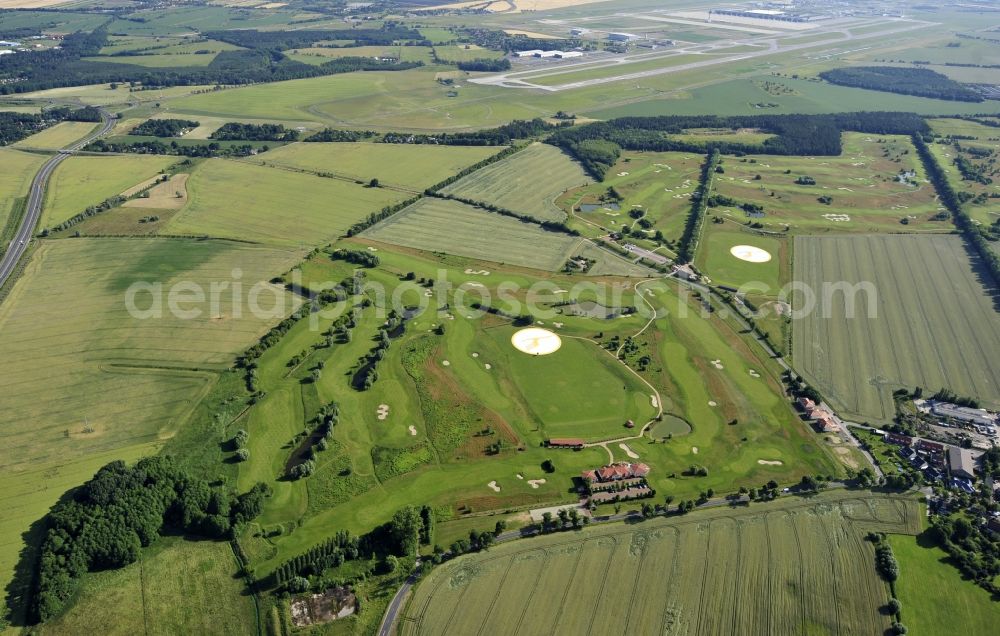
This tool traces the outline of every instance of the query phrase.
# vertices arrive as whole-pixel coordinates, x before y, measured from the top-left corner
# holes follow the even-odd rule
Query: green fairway
[[[234,636],[257,633],[257,616],[253,599],[245,594],[234,554],[229,544],[223,541],[187,541],[178,537],[160,538],[155,547],[142,554],[140,562],[121,569],[89,575],[84,590],[69,613],[43,626],[37,633],[45,635],[74,635],[89,632],[125,636],[140,633],[164,634],[195,633],[230,634]]]
[[[698,249],[697,268],[712,280],[713,284],[739,288],[747,286],[742,290],[746,293],[775,296],[787,280],[789,238],[780,236],[773,237],[739,229],[732,224],[719,224],[707,223]],[[751,246],[764,251],[771,257],[767,262],[749,262],[734,255],[730,250],[738,246]]]
[[[365,232],[364,236],[374,240],[434,252],[441,252],[520,266],[552,271],[560,269],[583,241],[562,233],[548,232],[535,225],[497,214],[480,210],[459,202],[432,198],[425,198]]]
[[[765,156],[729,157],[724,160],[725,173],[717,175],[714,181],[714,192],[737,201],[737,205],[721,205],[708,212],[742,223],[759,222],[770,231],[783,231],[786,225],[811,232],[846,232],[940,231],[949,228],[948,220],[930,220],[940,209],[933,187],[929,184],[910,140],[904,137],[844,133],[843,137],[843,153],[838,157]],[[746,203],[758,204],[763,207],[763,216],[752,216],[737,206]],[[814,184],[796,183],[804,177],[812,178]]]
[[[628,435],[624,423],[630,419],[640,427],[656,415],[656,409],[651,405],[649,390],[611,356],[601,352],[595,344],[564,337],[560,349],[551,355],[533,356],[516,350],[509,342],[517,328],[492,328],[487,333],[495,341],[500,358],[494,366],[510,377],[521,393],[527,409],[542,423],[542,430],[546,437],[572,437],[596,440]]]
[[[28,263],[27,270],[0,307],[0,347],[4,352],[6,379],[0,405],[5,416],[0,424],[0,438],[10,453],[0,469],[0,500],[8,512],[0,519],[0,585],[7,582],[22,544],[22,533],[68,489],[87,479],[102,465],[114,459],[132,459],[155,452],[174,433],[214,381],[215,372],[230,365],[236,353],[255,341],[278,317],[257,317],[249,311],[247,293],[252,285],[285,271],[302,253],[213,241],[84,238],[44,242]],[[200,308],[200,316],[186,320],[169,312],[166,297],[161,298],[162,318],[131,318],[126,308],[126,290],[133,282],[162,282],[165,295],[173,282],[190,281],[202,285],[207,297],[203,304],[181,302],[180,309]],[[221,295],[220,314],[211,316],[207,285],[213,281],[232,281],[234,267],[240,269],[245,292],[234,316],[231,293]],[[136,295],[136,308],[152,308],[151,292]],[[272,293],[261,293],[260,306],[270,308]],[[71,312],[64,304],[66,298],[74,298]]]
[[[734,633],[883,633],[891,622],[878,608],[888,599],[888,588],[875,572],[873,549],[862,538],[869,529],[914,533],[919,523],[919,506],[911,499],[841,492],[820,495],[815,502],[796,498],[742,510],[716,510],[689,517],[658,518],[632,526],[617,524],[511,542],[477,555],[464,556],[437,568],[418,585],[400,624],[402,634],[425,634],[486,632],[576,634],[592,629],[646,634],[659,633],[721,634]]]
[[[542,220],[563,221],[567,214],[555,205],[555,199],[566,190],[590,183],[591,179],[579,164],[556,147],[538,143],[511,156],[477,171],[444,188],[441,192],[466,199],[485,202]]]
[[[463,62],[478,59],[499,59],[503,57],[503,52],[483,48],[473,44],[458,45],[438,46],[434,47],[434,53],[439,60],[446,62]]]
[[[41,222],[42,228],[55,226],[80,213],[151,178],[178,161],[176,157],[162,156],[113,156],[109,157],[75,156],[68,159],[58,166],[47,189]]]
[[[1000,390],[1000,361],[988,352],[1000,349],[1000,316],[978,277],[962,239],[952,236],[860,236],[829,238],[799,237],[795,239],[795,278],[809,286],[816,295],[817,307],[805,317],[794,321],[794,364],[835,408],[850,416],[888,422],[895,414],[890,392],[898,388],[949,388],[961,395],[978,397],[986,404],[996,406]],[[873,283],[875,298],[863,292],[853,295],[855,317],[849,319],[845,293],[828,294],[832,300],[823,301],[823,283],[857,284],[867,280]],[[869,316],[869,309],[876,309],[874,318]],[[806,303],[801,295],[796,302]]]
[[[311,142],[290,144],[258,156],[251,160],[273,165],[334,174],[367,183],[375,177],[382,184],[421,191],[500,151],[495,147],[360,143],[329,143]]]
[[[407,198],[408,194],[381,188],[367,188],[353,183],[225,159],[211,159],[199,165],[187,182],[189,202],[170,222],[163,232],[169,234],[206,235],[293,246],[315,246],[327,243],[343,233],[349,226],[384,207]]]
[[[900,567],[900,578],[895,584],[902,607],[903,621],[913,634],[937,634],[954,633],[981,634],[990,633],[995,627],[997,613],[1000,609],[996,600],[991,599],[989,594],[971,581],[963,579],[945,551],[935,545],[927,545],[928,539],[922,535],[917,537],[891,535],[889,541]]]

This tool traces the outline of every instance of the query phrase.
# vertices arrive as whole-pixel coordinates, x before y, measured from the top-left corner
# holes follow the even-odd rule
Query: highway
[[[110,132],[117,119],[102,109],[101,114],[103,121],[101,128],[70,146],[59,151],[46,162],[32,180],[23,219],[15,235],[0,260],[0,288],[4,285],[13,272],[26,250],[40,217],[44,200],[44,195],[49,178],[57,166],[74,152],[85,146],[93,140]]]

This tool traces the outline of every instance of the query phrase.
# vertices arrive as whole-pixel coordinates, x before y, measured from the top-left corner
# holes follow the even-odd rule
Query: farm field
[[[232,315],[232,294],[221,295],[221,313],[209,316],[210,304],[196,305],[203,313],[190,321],[171,315],[163,298],[163,318],[131,318],[124,303],[126,290],[135,281],[162,282],[164,290],[177,281],[190,281],[207,286],[209,281],[231,281],[233,268],[240,268],[245,290],[286,270],[302,253],[214,241],[80,238],[43,242],[0,309],[0,343],[8,373],[0,401],[5,416],[0,424],[0,439],[9,451],[0,464],[0,501],[7,512],[0,520],[0,585],[6,585],[21,545],[21,535],[69,488],[85,481],[102,465],[114,459],[132,460],[155,451],[172,435],[214,380],[215,372],[231,365],[234,355],[258,338],[277,317],[254,317],[242,299],[240,318]],[[152,292],[136,295],[137,309],[152,309]],[[292,300],[281,291],[276,291],[291,312]],[[272,295],[264,292],[260,302],[267,309]],[[76,298],[70,311],[63,304],[67,297]]]
[[[438,46],[434,47],[434,52],[437,58],[445,62],[463,62],[478,59],[499,59],[503,57],[503,52],[483,48],[473,44],[467,45],[456,45]]]
[[[592,627],[638,633],[837,633],[880,633],[889,627],[889,618],[878,611],[888,597],[888,586],[876,575],[873,549],[862,538],[869,529],[915,534],[919,527],[919,508],[915,500],[854,493],[826,493],[814,501],[792,498],[743,510],[716,510],[687,517],[658,518],[630,526],[617,524],[511,542],[477,555],[463,556],[436,569],[418,585],[400,623],[401,634],[471,633],[481,629],[488,632],[575,634]]]
[[[367,188],[351,183],[225,159],[210,159],[199,165],[186,182],[189,202],[167,225],[164,233],[173,234],[204,235],[291,246],[320,245],[330,242],[354,223],[383,208],[405,199],[406,194],[381,188]],[[219,184],[240,184],[236,187],[219,187]]]
[[[430,47],[406,46],[360,46],[337,48],[315,47],[288,50],[288,56],[297,61],[312,64],[322,64],[336,58],[351,57],[393,58],[403,62],[418,62],[432,63]]]
[[[229,543],[212,541],[187,541],[179,537],[162,538],[149,550],[143,553],[139,562],[118,570],[97,573],[91,575],[73,611],[43,626],[37,633],[54,636],[96,632],[109,635],[203,633],[242,635],[257,632],[257,620],[253,598],[244,593],[235,558]]]
[[[564,210],[573,209],[577,218],[614,230],[625,224],[635,224],[628,214],[633,208],[641,209],[653,224],[653,230],[661,230],[668,240],[678,240],[691,207],[690,197],[697,185],[704,156],[690,153],[672,152],[623,152],[621,158],[606,174],[604,181],[568,191],[557,199],[557,205]],[[623,199],[617,203],[618,211],[599,200],[609,188],[614,188]]]
[[[12,149],[2,148],[0,152],[0,162],[5,167],[0,173],[0,233],[6,227],[17,199],[26,196],[30,187],[31,180],[44,161],[45,157]],[[0,250],[6,249],[6,245],[0,245]]]
[[[877,136],[846,132],[843,136],[844,151],[840,157],[793,157],[765,156],[727,157],[724,161],[725,174],[715,175],[714,190],[717,194],[734,199],[738,205],[721,205],[708,212],[740,223],[758,222],[771,231],[782,231],[787,224],[794,229],[812,232],[829,232],[938,231],[950,228],[949,220],[931,221],[939,209],[933,188],[927,181],[915,151],[907,138],[896,136]],[[763,206],[763,217],[753,216],[736,206],[746,203]],[[812,185],[800,185],[795,181],[807,176],[816,182]],[[820,197],[831,197],[828,204],[821,203]]]
[[[887,422],[894,414],[891,392],[900,387],[950,388],[959,394],[978,397],[986,404],[996,406],[1000,390],[1000,362],[988,353],[1000,347],[1000,319],[989,291],[984,289],[961,239],[954,236],[868,236],[827,238],[799,237],[795,238],[795,279],[809,285],[821,301],[823,282],[845,282],[850,285],[870,280],[877,294],[877,301],[857,295],[856,319],[847,318],[844,295],[837,293],[825,308],[820,305],[806,317],[793,321],[794,357],[795,366],[835,408],[851,416]],[[874,318],[869,317],[869,308],[877,310]]]
[[[18,148],[46,150],[58,150],[66,147],[79,140],[95,129],[96,124],[87,122],[74,122],[64,121],[56,124],[24,139],[14,144],[13,147]]]
[[[441,252],[513,265],[551,271],[559,270],[580,246],[582,239],[559,233],[546,231],[535,225],[478,209],[460,202],[433,198],[425,198],[366,231],[363,236],[377,241],[434,252]]]
[[[913,633],[924,634],[955,633],[989,633],[996,620],[997,604],[986,591],[978,587],[974,582],[963,579],[957,569],[947,561],[951,558],[946,552],[935,545],[927,545],[930,541],[924,536],[891,535],[889,541],[900,567],[901,577],[895,584],[903,609],[905,622]]]
[[[318,172],[326,172],[366,182],[376,177],[381,184],[421,191],[502,150],[496,147],[454,146],[366,143],[331,143],[310,142],[286,145],[258,156],[251,161]]]
[[[111,156],[107,157],[73,156],[66,160],[56,168],[46,192],[40,224],[43,228],[55,226],[111,197],[121,194],[130,188],[145,181],[178,162],[180,158],[167,156]]]
[[[582,167],[559,149],[546,144],[537,143],[502,160],[477,171],[442,189],[442,193],[470,200],[490,203],[540,220],[563,221],[567,215],[555,205],[556,198],[568,189],[588,184],[591,180]]]

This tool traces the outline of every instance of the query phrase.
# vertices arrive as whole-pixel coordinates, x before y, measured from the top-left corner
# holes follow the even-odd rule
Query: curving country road
[[[59,151],[46,162],[32,180],[25,211],[21,224],[7,249],[0,259],[0,288],[4,285],[14,270],[24,253],[40,217],[45,190],[50,176],[57,166],[74,152],[97,138],[110,132],[117,118],[101,108],[102,124],[100,129],[73,144]]]

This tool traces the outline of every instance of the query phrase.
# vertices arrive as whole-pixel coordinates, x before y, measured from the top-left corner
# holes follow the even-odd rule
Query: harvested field
[[[444,188],[441,192],[467,199],[489,203],[543,220],[562,221],[567,215],[555,205],[555,199],[566,190],[590,183],[590,179],[581,166],[557,148],[545,144],[537,143],[503,160],[483,168]]]
[[[431,198],[425,198],[365,232],[364,236],[378,241],[435,252],[440,252],[551,271],[559,270],[582,241],[564,234],[544,231],[537,226],[485,211],[454,201]]]
[[[977,397],[994,407],[1000,403],[1000,360],[991,352],[1000,351],[1000,314],[997,309],[997,290],[984,289],[982,279],[959,236],[796,237],[795,242],[795,278],[812,287],[821,303],[807,316],[793,321],[795,365],[835,408],[850,416],[886,421],[894,415],[892,390],[920,386],[934,390],[944,386],[961,395]],[[867,300],[864,292],[855,295],[854,319],[848,318],[844,293],[833,294],[831,302],[822,302],[823,284],[842,281],[850,285],[871,281],[878,299]],[[876,309],[876,317],[869,318],[869,305]]]
[[[188,174],[181,173],[174,175],[167,181],[156,184],[148,190],[148,196],[135,198],[125,203],[123,207],[162,209],[181,209],[188,201],[186,185]]]
[[[366,188],[352,183],[223,159],[210,159],[199,166],[186,182],[190,202],[168,224],[165,233],[176,234],[205,235],[285,245],[318,245],[326,243],[344,232],[349,226],[384,207],[405,199],[406,194],[380,188]]]
[[[131,156],[72,156],[57,167],[46,191],[41,223],[41,227],[52,227],[84,211],[87,207],[97,205],[109,198],[126,192],[133,186],[145,182],[178,161],[176,157],[145,155]]]
[[[878,609],[889,597],[888,587],[876,574],[873,548],[862,539],[869,529],[914,534],[920,529],[919,506],[914,499],[839,492],[820,495],[818,500],[791,499],[750,509],[710,511],[689,517],[658,518],[633,526],[613,524],[576,533],[556,534],[495,546],[488,552],[459,558],[436,569],[418,585],[399,625],[402,635],[451,633],[578,634],[597,628],[628,633],[728,634],[733,633],[883,633],[891,620]],[[855,506],[889,505],[881,517],[862,521],[851,520],[849,513]]]
[[[258,163],[329,173],[366,182],[376,177],[381,184],[413,189],[421,191],[502,150],[496,147],[454,146],[366,143],[330,143],[311,142],[291,144],[270,151],[251,160]]]
[[[46,150],[58,150],[66,147],[81,139],[95,129],[96,124],[87,122],[66,122],[58,123],[16,143],[13,147]]]
[[[17,199],[26,196],[30,187],[31,180],[44,161],[44,157],[36,154],[23,152],[14,149],[0,148],[0,164],[3,168],[0,172],[0,233],[4,229],[10,217]],[[6,245],[0,245],[0,250],[5,249]]]

